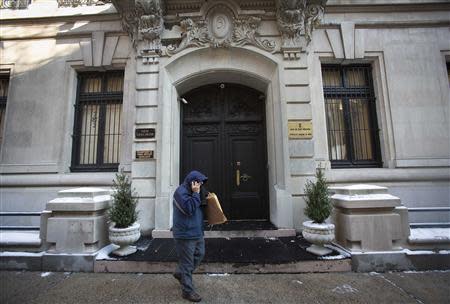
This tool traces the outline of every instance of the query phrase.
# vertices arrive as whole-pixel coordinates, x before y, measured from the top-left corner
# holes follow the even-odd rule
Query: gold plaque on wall
[[[312,126],[312,122],[309,120],[298,120],[294,121],[289,121],[288,124],[288,129],[289,139],[311,139],[313,136]]]
[[[153,159],[154,157],[154,151],[152,150],[138,150],[140,151],[136,151],[136,160],[146,160]]]

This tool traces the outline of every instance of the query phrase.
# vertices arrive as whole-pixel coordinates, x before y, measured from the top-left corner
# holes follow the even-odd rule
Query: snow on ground
[[[45,273],[41,273],[41,277],[46,277],[51,275],[53,273],[49,272],[43,272]]]
[[[210,277],[226,277],[230,275],[227,273],[209,273],[211,274],[206,274]]]
[[[342,286],[337,286],[336,288],[332,289],[333,292],[341,294],[351,293],[355,293],[359,292],[358,289],[354,288],[351,286],[347,284],[343,284]]]
[[[112,244],[109,245],[104,247],[100,250],[97,253],[96,260],[116,260],[115,258],[111,258],[109,255],[110,253],[119,248],[119,246]]]
[[[36,253],[32,252],[10,252],[6,251],[4,252],[0,252],[0,257],[42,257],[44,253],[45,252],[40,252]]]

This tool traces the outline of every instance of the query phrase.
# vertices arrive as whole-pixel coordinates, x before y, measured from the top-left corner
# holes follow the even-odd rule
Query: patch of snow
[[[347,284],[343,284],[345,285],[339,286],[337,287],[332,290],[333,292],[341,294],[351,293],[355,293],[360,292],[355,288],[354,288]]]
[[[137,273],[138,276],[142,276],[144,274],[142,273]]]
[[[428,271],[403,271],[403,273],[408,274],[413,274],[430,273],[446,273],[450,272],[450,270],[430,270]]]
[[[51,272],[43,272],[45,273],[41,273],[41,277],[46,277],[51,275],[53,273]]]
[[[278,239],[275,237],[265,237],[266,240],[275,241]]]
[[[380,274],[377,272],[370,272],[369,275],[373,276],[378,275]]]
[[[442,250],[438,252],[437,252],[430,250],[412,250],[406,249],[404,250],[407,255],[419,255],[436,254],[450,254],[450,251]]]
[[[230,275],[227,273],[209,273],[211,274],[207,274],[207,276],[212,277],[226,277]]]
[[[109,256],[110,253],[119,248],[119,246],[112,244],[109,245],[104,247],[100,250],[97,253],[96,260],[116,260],[116,258],[113,258]]]
[[[319,256],[318,259],[321,260],[338,260],[347,258],[347,256],[341,255],[338,255],[334,256]]]
[[[6,251],[4,252],[0,252],[0,257],[38,257],[42,257],[44,253],[44,252],[35,253],[31,252],[10,252]]]
[[[327,244],[323,246],[339,253],[339,255],[343,256],[343,258],[349,258],[351,257],[351,253],[342,247],[336,244]]]
[[[292,282],[300,285],[304,285],[302,284],[304,283],[298,280],[293,280]]]

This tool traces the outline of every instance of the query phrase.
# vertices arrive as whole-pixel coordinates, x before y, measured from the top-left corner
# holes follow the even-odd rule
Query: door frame
[[[172,211],[171,196],[178,185],[180,172],[180,113],[181,107],[179,97],[191,89],[205,84],[225,82],[238,83],[248,86],[265,93],[266,97],[266,120],[269,205],[270,221],[279,228],[293,228],[293,215],[292,196],[289,188],[290,170],[287,122],[287,108],[284,93],[280,88],[285,86],[282,78],[284,65],[282,58],[254,48],[246,46],[214,49],[208,48],[193,48],[187,49],[170,58],[163,58],[159,65],[158,116],[158,124],[156,154],[155,230],[165,230],[170,228],[172,221]]]
[[[269,203],[269,193],[267,190],[269,181],[268,180],[268,171],[267,138],[266,115],[267,111],[266,106],[265,93],[245,85],[233,83],[215,83],[204,85],[194,88],[189,91],[184,93],[183,95],[188,94],[196,90],[202,90],[207,91],[208,87],[213,86],[217,86],[224,84],[226,89],[229,85],[239,88],[239,87],[247,90],[251,90],[264,96],[264,107],[261,114],[262,118],[261,124],[262,130],[261,136],[263,153],[262,158],[264,166],[264,176],[262,182],[262,188],[260,194],[263,198],[263,209],[261,218],[255,220],[270,220]],[[234,134],[227,137],[226,127],[227,123],[221,116],[221,120],[219,124],[223,125],[222,133],[218,136],[219,142],[219,148],[222,148],[222,160],[225,167],[222,177],[219,179],[222,184],[221,190],[225,191],[224,195],[228,194],[228,198],[231,204],[232,184],[229,184],[224,180],[231,177],[233,170],[226,166],[228,157],[232,155],[232,151],[227,150],[232,148],[231,143],[235,134]],[[183,151],[184,146],[183,141],[184,110],[186,106],[181,106],[180,111],[180,155],[179,178],[180,185],[184,180],[183,166],[186,159],[186,152]],[[217,104],[224,102],[223,95]],[[199,124],[204,124],[208,122],[199,122]],[[231,221],[231,214],[227,216]],[[229,123],[233,124],[236,122],[228,122]],[[229,208],[233,208],[232,204]]]

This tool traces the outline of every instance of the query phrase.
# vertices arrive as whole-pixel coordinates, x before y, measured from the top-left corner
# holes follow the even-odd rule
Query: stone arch
[[[266,118],[269,176],[270,220],[280,228],[292,228],[292,207],[291,196],[287,184],[289,176],[289,164],[286,109],[280,101],[284,99],[283,93],[280,89],[281,85],[280,74],[281,65],[275,56],[263,51],[253,48],[205,48],[187,49],[161,63],[160,71],[159,118],[159,134],[157,152],[157,175],[159,179],[156,183],[155,230],[170,228],[171,218],[171,207],[170,198],[179,181],[180,151],[180,105],[179,96],[193,88],[212,83],[223,82],[240,83],[258,90],[266,95]]]

